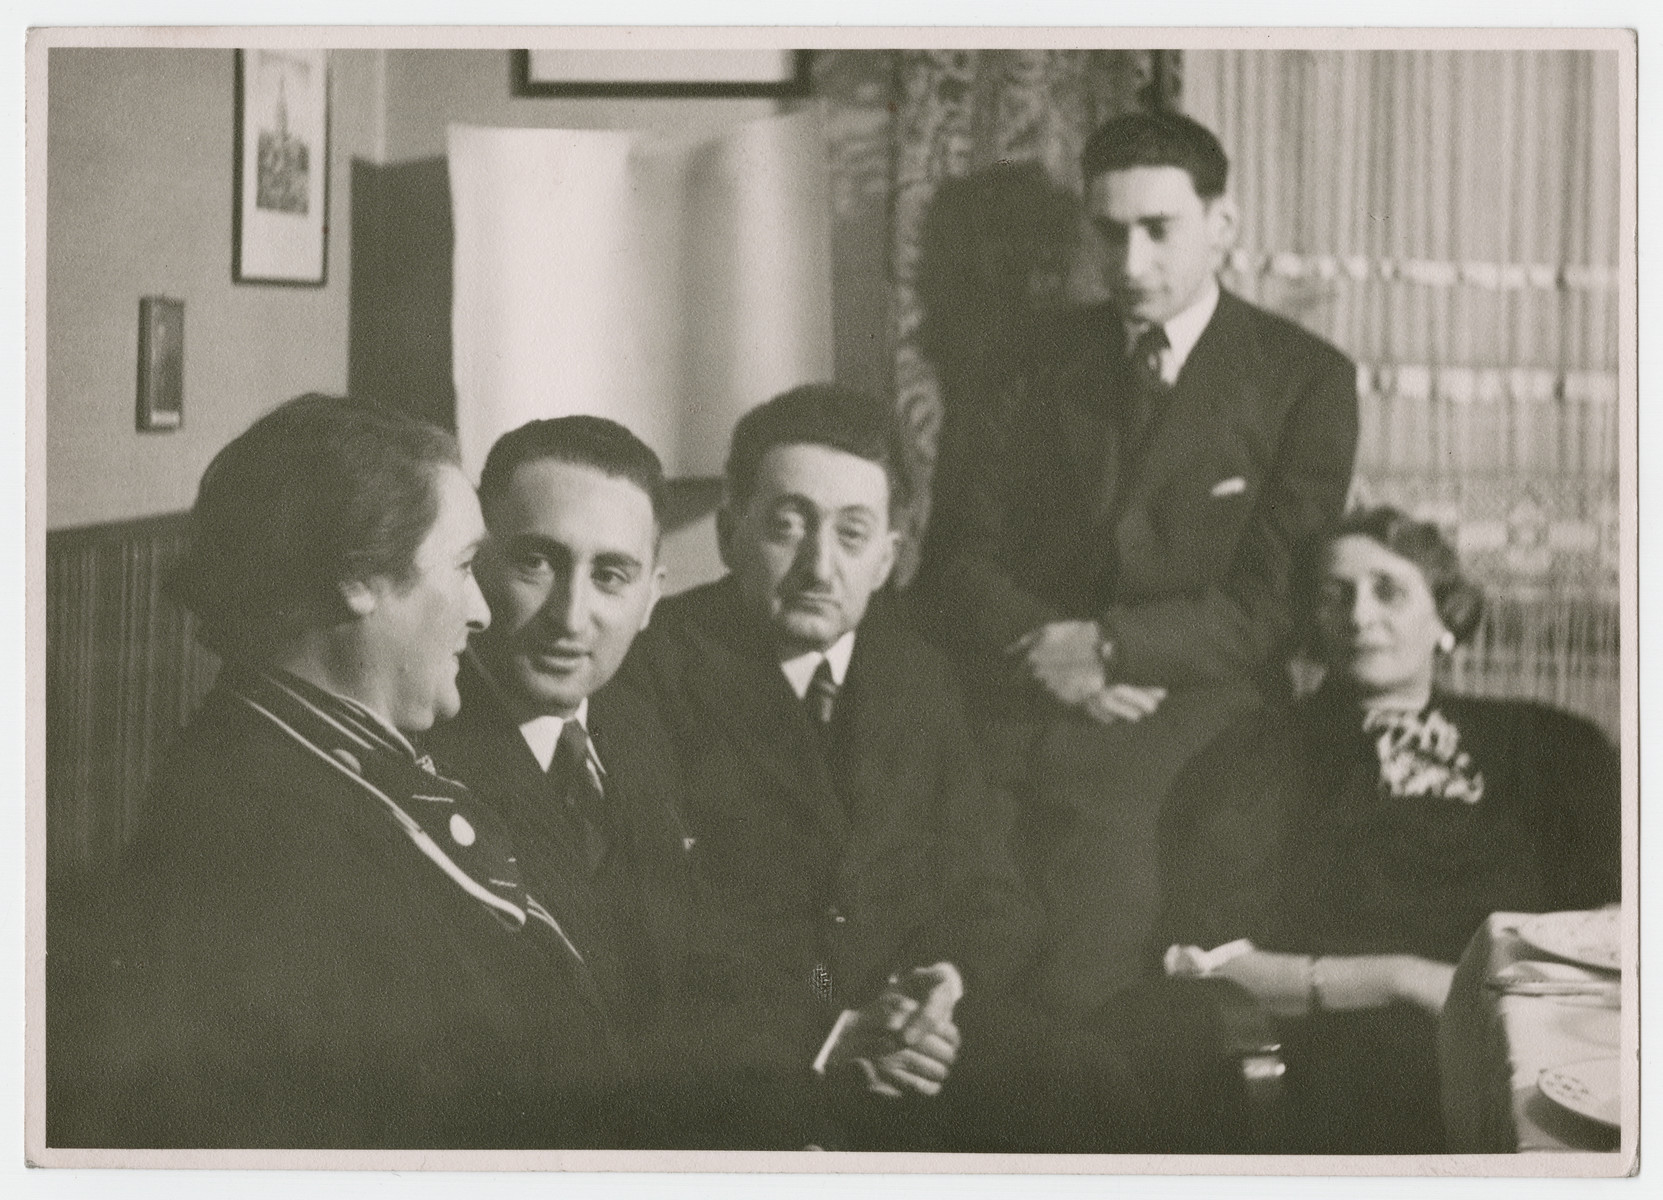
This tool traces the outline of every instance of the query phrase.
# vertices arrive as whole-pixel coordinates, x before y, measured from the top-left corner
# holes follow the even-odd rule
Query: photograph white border
[[[1507,45],[1591,46],[1604,34],[1582,30],[1435,30],[1293,30],[1153,29],[1119,30],[1057,28],[1043,30],[957,29],[934,28],[921,30],[863,30],[829,29],[784,31],[787,44],[809,46],[822,45],[917,46],[992,45],[1008,46],[1054,44],[1085,46],[1147,46],[1156,44],[1180,48],[1249,44],[1293,48],[1385,46],[1396,48],[1424,48],[1494,44],[1497,35],[1524,36],[1527,42],[1508,40]],[[1639,578],[1637,509],[1635,503],[1640,494],[1636,469],[1637,342],[1635,321],[1634,188],[1637,168],[1633,154],[1625,153],[1624,317],[1621,334],[1620,392],[1625,414],[1622,455],[1623,539],[1626,551],[1623,570],[1624,720],[1623,753],[1628,805],[1633,806],[1638,748],[1637,609],[1632,602]],[[353,29],[337,28],[261,30],[281,45],[399,46],[489,44],[496,47],[537,44],[533,39],[551,33],[547,30],[464,30],[421,27],[402,29]],[[30,353],[28,373],[32,424],[27,442],[29,517],[24,558],[27,579],[40,579],[40,541],[44,494],[39,468],[43,387],[41,304],[37,301],[30,305],[29,321]],[[703,30],[680,31],[637,28],[625,31],[632,45],[681,45],[754,43],[759,45],[780,34],[780,30]],[[29,810],[28,848],[32,863],[38,867],[39,805],[42,772],[38,694],[29,695],[30,737],[28,748]],[[33,168],[44,165],[43,129],[44,99],[32,74],[35,46],[31,45],[31,121],[28,161]],[[212,30],[188,31],[188,44],[234,45],[239,31]],[[569,45],[598,45],[618,30],[588,29],[562,31]],[[28,919],[38,945],[38,929],[33,928],[39,915],[38,872],[30,872]],[[1625,877],[1628,889],[1634,889],[1639,855],[1637,841],[1632,836],[1626,848]],[[1562,6],[1561,17],[1585,21],[1599,20],[1599,5]],[[1461,20],[1465,13],[1459,6],[1446,4],[1425,6],[1393,5],[1393,10],[1415,8],[1422,14],[1433,11]],[[1623,103],[1625,148],[1634,146],[1635,128],[1632,92]],[[422,1167],[449,1165],[464,1169],[477,1165],[461,1157],[422,1155]],[[36,272],[36,240],[30,241],[30,296],[41,297],[44,272]],[[27,594],[28,628],[37,631],[41,628],[38,588]],[[1522,3],[1507,6],[1505,14],[1523,22],[1545,6]],[[38,633],[25,644],[33,679],[40,679]],[[583,1155],[556,1154],[561,1169],[585,1169],[591,1165]],[[146,44],[171,44],[176,31],[149,30],[145,35]],[[1225,1165],[1215,1158],[1193,1162],[1187,1169],[1212,1172]],[[1346,1164],[1325,1161],[1309,1164],[1315,1173],[1325,1173]],[[1487,1160],[1472,1164],[1510,1175],[1504,1162]],[[902,1170],[924,1165],[885,1160],[880,1170]],[[96,44],[120,44],[104,38],[111,30],[86,30]],[[1117,1170],[1138,1169],[1124,1159],[1094,1165]],[[36,1001],[35,954],[30,954],[29,992]],[[391,1163],[365,1160],[352,1165],[376,1170]],[[791,1165],[770,1169],[803,1170],[801,1156],[791,1155]],[[1436,1174],[1456,1165],[1444,1159],[1442,1164],[1426,1164]],[[1014,1161],[990,1169],[1025,1169],[1029,1164]],[[963,1173],[972,1168],[958,1159],[946,1168]],[[38,168],[29,180],[31,199],[40,180]],[[306,5],[289,5],[288,15],[303,16]],[[1632,1003],[1625,1010],[1625,1021],[1639,1019]],[[1637,906],[1629,903],[1630,925],[1638,922]],[[1172,5],[1174,15],[1183,16],[1186,5]],[[637,1169],[660,1169],[641,1159]],[[1292,1188],[1279,1190],[1286,1194],[1311,1194]],[[31,236],[38,240],[38,223],[31,223]],[[1347,1188],[1363,1187],[1359,1194],[1368,1194],[1363,1180]],[[1325,6],[1302,6],[1309,11],[1321,11]],[[28,1049],[32,1056],[36,1047],[32,1037]],[[1240,13],[1239,6],[1229,6],[1229,12]],[[886,5],[890,12],[904,6]],[[73,14],[59,10],[66,20]],[[1094,1169],[1082,1160],[1079,1166]]]

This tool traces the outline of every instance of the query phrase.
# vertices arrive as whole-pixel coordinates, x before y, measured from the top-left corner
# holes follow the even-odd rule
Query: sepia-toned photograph
[[[1621,30],[1282,30],[1253,40],[1209,30],[222,29],[135,38],[120,30],[36,29],[28,37],[32,526],[41,647],[27,685],[45,783],[28,796],[28,1158],[33,1166],[603,1170],[1627,1176],[1639,1158],[1635,36]]]

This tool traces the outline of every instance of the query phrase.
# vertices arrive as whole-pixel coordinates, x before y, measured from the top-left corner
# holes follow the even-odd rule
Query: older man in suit
[[[1040,991],[1059,1008],[1088,1011],[1141,973],[1160,901],[1159,822],[1178,771],[1238,715],[1261,703],[1292,629],[1288,572],[1296,544],[1339,515],[1349,483],[1357,430],[1355,368],[1339,351],[1301,328],[1221,290],[1215,276],[1236,235],[1237,211],[1225,190],[1228,162],[1214,135],[1185,116],[1165,112],[1122,115],[1095,131],[1083,154],[1086,209],[1105,257],[1111,302],[1067,314],[1034,340],[1010,421],[953,474],[963,485],[938,497],[921,586],[936,626],[981,679],[992,740],[1034,790],[1030,851],[1053,928]]]
[[[689,777],[685,815],[715,893],[759,960],[781,981],[775,1017],[824,1068],[858,1064],[870,1090],[887,1095],[933,1096],[953,1069],[959,1037],[955,1011],[1001,993],[1035,941],[1034,918],[1006,849],[1008,802],[985,784],[951,664],[902,623],[881,591],[893,564],[896,538],[890,511],[907,497],[894,416],[880,402],[832,385],[811,385],[786,393],[744,417],[734,435],[718,532],[727,578],[665,601],[625,671],[654,695]]]
[[[888,405],[835,385],[811,385],[780,395],[743,418],[734,434],[718,531],[727,578],[664,601],[622,672],[655,698],[688,777],[684,813],[714,893],[774,986],[771,1021],[827,1072],[845,1147],[986,1150],[1168,1150],[1218,1145],[1202,1095],[1212,1077],[1216,1033],[1205,997],[1148,988],[1080,1021],[1057,1021],[1027,1000],[1040,924],[1008,852],[1010,798],[989,786],[952,663],[912,629],[884,589],[897,544],[890,513],[909,498],[897,423]],[[866,1095],[835,1087],[840,1071]]]

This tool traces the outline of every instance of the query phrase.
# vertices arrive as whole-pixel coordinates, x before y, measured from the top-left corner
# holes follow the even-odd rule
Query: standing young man
[[[1357,430],[1355,367],[1339,351],[1296,325],[1221,290],[1215,276],[1235,239],[1237,212],[1226,190],[1228,162],[1214,134],[1179,113],[1126,114],[1097,129],[1083,152],[1086,210],[1101,249],[1112,300],[1068,314],[1036,340],[1018,386],[1017,419],[963,471],[969,486],[937,507],[920,590],[941,635],[964,655],[1009,770],[1026,777],[1034,798],[1033,860],[1052,926],[1039,992],[1056,1007],[1088,1012],[1145,971],[1160,903],[1159,821],[1182,765],[1270,688],[1292,630],[1288,572],[1296,544],[1339,516],[1350,482]]]

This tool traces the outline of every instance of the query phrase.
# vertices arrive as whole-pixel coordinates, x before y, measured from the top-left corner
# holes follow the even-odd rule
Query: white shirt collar
[[[588,701],[585,697],[571,718],[566,718],[550,715],[539,715],[519,724],[519,732],[544,771],[548,770],[561,733],[568,719],[574,719],[587,728]],[[589,748],[590,756],[598,770],[599,764],[591,738]]]
[[[781,662],[781,668],[798,699],[806,697],[812,678],[822,659],[829,662],[834,681],[841,687],[846,676],[851,658],[855,635],[855,630],[849,630],[824,651],[810,651]]]
[[[1201,294],[1186,308],[1162,324],[1168,338],[1168,348],[1162,355],[1162,378],[1169,385],[1175,383],[1181,369],[1211,320],[1220,299],[1220,291],[1216,278],[1209,277]],[[1127,346],[1131,345],[1144,326],[1127,326]]]

